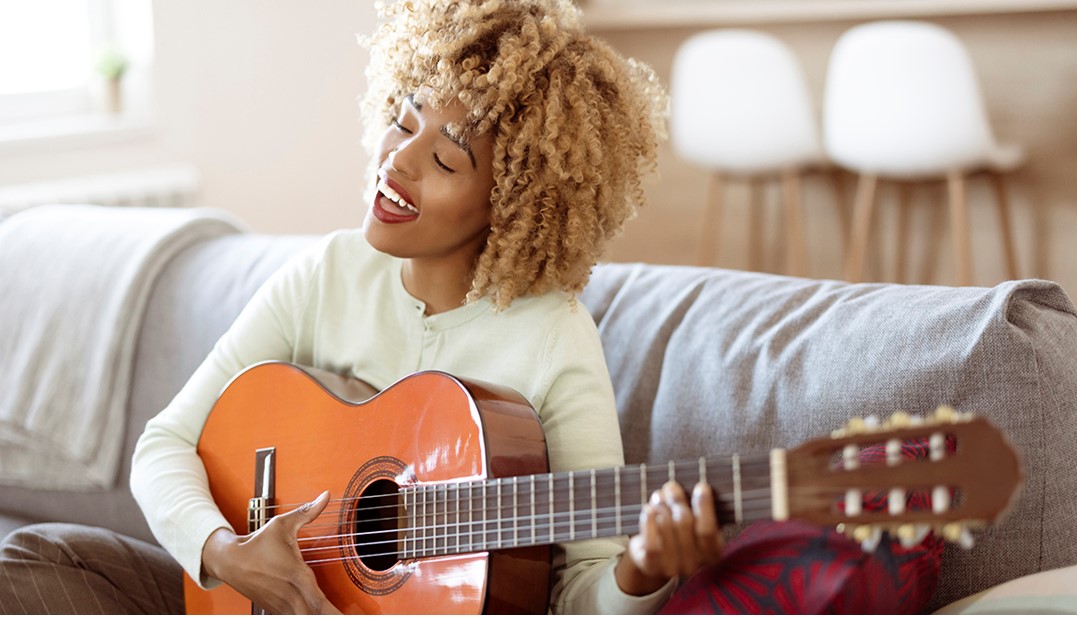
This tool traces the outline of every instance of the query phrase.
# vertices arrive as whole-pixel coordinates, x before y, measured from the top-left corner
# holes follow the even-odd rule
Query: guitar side
[[[247,530],[248,500],[254,496],[256,450],[275,447],[275,503],[285,512],[329,489],[333,500],[321,517],[301,533],[301,545],[308,550],[321,589],[343,612],[398,613],[545,612],[548,599],[550,548],[536,547],[391,562],[391,566],[369,559],[339,537],[357,533],[350,515],[362,494],[380,485],[414,486],[547,472],[545,442],[536,415],[528,403],[514,392],[486,384],[459,380],[442,373],[426,372],[409,376],[366,401],[357,403],[359,382],[276,362],[256,365],[235,378],[220,397],[208,419],[198,446],[216,503],[239,534]],[[249,613],[251,603],[226,585],[208,592],[185,580],[187,613]],[[333,533],[318,532],[314,525],[329,525]]]

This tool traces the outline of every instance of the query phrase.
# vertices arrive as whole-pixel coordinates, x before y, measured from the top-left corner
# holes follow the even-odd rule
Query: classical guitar
[[[967,529],[992,523],[1006,511],[1021,481],[1020,463],[1008,442],[985,420],[945,409],[929,422],[899,414],[879,428],[857,421],[829,436],[764,455],[625,466],[610,469],[549,473],[544,438],[536,414],[524,398],[509,390],[436,372],[414,373],[378,394],[358,381],[275,361],[250,367],[227,386],[211,412],[198,445],[216,504],[238,532],[257,530],[277,512],[286,512],[327,488],[335,499],[320,517],[301,531],[300,547],[326,595],[343,612],[412,614],[416,613],[547,612],[551,544],[637,533],[639,511],[651,492],[670,479],[689,487],[702,480],[716,488],[719,517],[722,523],[795,518],[844,528],[853,538],[870,543],[884,528],[911,542],[931,529],[954,541],[967,536]],[[252,603],[225,585],[204,592],[188,579],[185,588],[188,613],[250,613]],[[930,442],[930,457],[906,462],[897,452],[910,439]],[[859,464],[858,451],[883,444],[888,454],[883,465]],[[905,494],[915,489],[932,493],[929,507],[907,508]],[[885,494],[890,507],[878,511],[860,507],[867,494]]]

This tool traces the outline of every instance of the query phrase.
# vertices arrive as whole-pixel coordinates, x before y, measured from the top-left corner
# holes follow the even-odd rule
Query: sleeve
[[[584,308],[578,305],[551,335],[544,364],[551,384],[539,411],[547,441],[551,471],[559,471],[615,467],[625,463],[612,385],[596,327]],[[670,595],[675,586],[674,581],[648,596],[630,596],[619,589],[614,576],[614,566],[626,546],[626,537],[582,541],[554,546],[554,578],[550,604],[552,612],[572,614],[638,614],[655,612]]]
[[[200,434],[215,401],[228,382],[241,370],[257,362],[268,360],[291,360],[294,356],[297,318],[305,306],[320,253],[311,250],[290,261],[266,281],[168,406],[148,422],[135,447],[130,483],[132,491],[156,539],[203,588],[217,583],[202,576],[201,565],[202,548],[212,533],[219,528],[231,528],[212,500],[204,467],[195,450]]]

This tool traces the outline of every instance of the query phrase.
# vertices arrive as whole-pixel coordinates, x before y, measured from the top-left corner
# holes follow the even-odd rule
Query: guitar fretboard
[[[765,455],[724,460],[706,459],[672,462],[665,465],[635,465],[612,468],[405,487],[399,490],[407,521],[402,540],[400,558],[407,559],[550,544],[639,533],[639,514],[652,492],[670,480],[681,484],[689,492],[700,480],[711,485],[717,493],[716,508],[720,524],[748,522],[772,517],[770,461]]]

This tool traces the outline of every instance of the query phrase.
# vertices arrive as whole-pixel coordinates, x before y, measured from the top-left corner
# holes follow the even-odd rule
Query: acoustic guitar
[[[931,421],[899,414],[880,427],[861,421],[790,450],[776,449],[765,455],[679,461],[658,465],[630,465],[608,469],[549,473],[544,437],[536,413],[524,398],[511,390],[438,372],[419,372],[378,393],[359,381],[285,363],[256,364],[233,379],[213,407],[198,445],[215,502],[237,532],[257,530],[278,512],[287,512],[327,488],[334,499],[319,518],[301,530],[300,548],[326,596],[343,612],[384,613],[547,613],[551,544],[637,533],[640,510],[652,491],[671,479],[689,488],[700,480],[715,487],[721,524],[798,518],[824,526],[841,526],[850,536],[870,544],[885,529],[912,543],[931,529],[951,540],[968,539],[968,530],[995,522],[1008,508],[1022,477],[1018,458],[1004,437],[984,419],[942,408]],[[249,613],[257,607],[225,584],[206,592],[189,579],[185,581],[186,609],[190,614]],[[930,442],[930,457],[909,461],[900,457],[900,445],[911,440]],[[886,462],[878,465],[860,464],[858,451],[881,444],[886,445]],[[907,508],[905,496],[912,490],[930,491],[929,507]],[[867,495],[885,494],[890,507],[878,512],[861,507]]]

